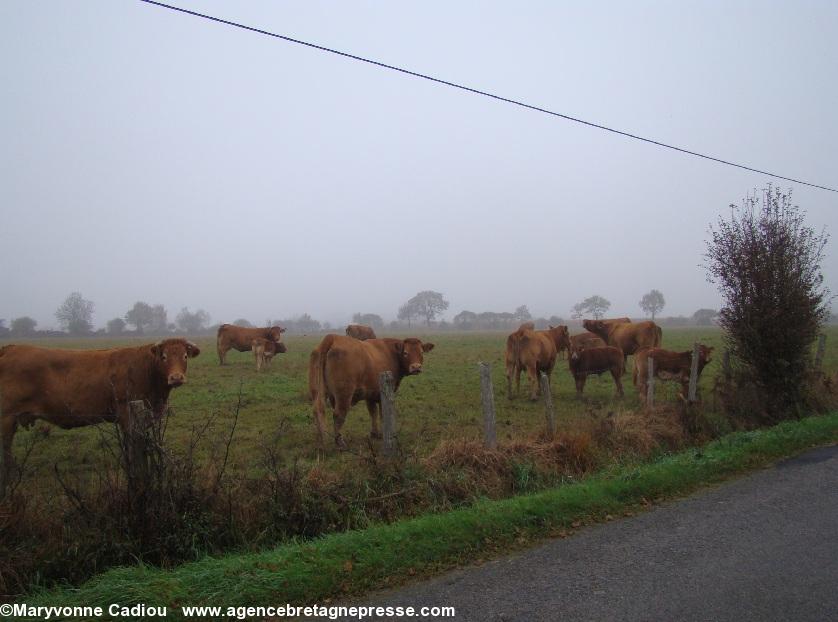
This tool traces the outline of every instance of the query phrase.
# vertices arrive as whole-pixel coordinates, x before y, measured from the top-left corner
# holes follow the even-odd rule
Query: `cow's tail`
[[[331,334],[326,336],[318,347],[312,352],[310,360],[310,394],[315,412],[325,412],[326,387],[326,376],[325,367],[328,353],[334,342],[334,335]]]
[[[656,325],[654,328],[655,328],[655,342],[654,347],[660,347],[662,343],[662,331],[661,327]]]

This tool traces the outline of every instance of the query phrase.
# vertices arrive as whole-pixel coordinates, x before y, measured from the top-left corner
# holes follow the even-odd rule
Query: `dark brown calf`
[[[578,397],[582,395],[587,377],[592,374],[599,375],[606,372],[610,372],[615,382],[617,396],[621,398],[624,394],[621,379],[623,372],[624,356],[622,351],[618,348],[610,346],[604,346],[572,351],[569,360],[569,368],[574,378]]]

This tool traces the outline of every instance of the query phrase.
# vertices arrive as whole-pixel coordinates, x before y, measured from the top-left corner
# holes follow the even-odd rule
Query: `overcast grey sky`
[[[166,305],[171,319],[182,306],[209,310],[214,322],[309,314],[338,324],[360,310],[393,318],[399,305],[421,289],[441,290],[451,303],[448,318],[464,309],[504,311],[526,303],[534,315],[569,315],[571,305],[595,293],[612,300],[611,315],[641,315],[638,300],[653,287],[666,295],[665,314],[687,314],[720,301],[700,266],[708,225],[767,177],[719,165],[317,51],[129,0],[69,1],[0,1],[0,60],[2,71],[0,162],[0,319],[31,314],[43,328],[56,325],[54,310],[75,289],[96,303],[95,325],[124,314],[137,299]],[[174,4],[368,57],[763,169],[838,187],[838,2],[791,2],[239,2],[170,0]],[[838,233],[838,194],[795,186],[794,195],[813,226]],[[824,268],[828,286],[838,293],[835,238]]]

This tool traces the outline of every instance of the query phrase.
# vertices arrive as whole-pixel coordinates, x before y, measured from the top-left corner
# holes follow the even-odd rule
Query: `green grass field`
[[[191,438],[193,427],[202,425],[210,415],[216,415],[212,432],[219,442],[231,425],[241,389],[239,418],[230,451],[230,470],[247,473],[258,468],[262,445],[273,443],[285,462],[323,460],[332,469],[350,462],[328,442],[326,456],[318,456],[307,388],[307,357],[323,336],[286,337],[288,352],[275,358],[268,370],[257,374],[251,353],[229,352],[227,366],[219,367],[213,338],[198,339],[202,354],[189,362],[188,383],[172,393],[168,443],[183,447]],[[397,430],[401,449],[407,453],[428,454],[442,439],[481,438],[482,416],[477,362],[486,361],[492,365],[499,440],[532,437],[545,426],[544,404],[527,400],[527,379],[522,375],[522,395],[511,401],[507,399],[503,364],[506,333],[420,334],[423,340],[435,342],[436,348],[425,356],[425,370],[420,376],[405,378],[397,396]],[[631,383],[632,357],[623,380],[626,396],[622,400],[614,398],[614,384],[609,374],[589,378],[582,401],[577,398],[566,360],[559,360],[553,373],[552,390],[560,428],[571,428],[591,411],[600,412],[639,408],[637,393]],[[50,472],[54,463],[71,470],[94,468],[101,453],[101,432],[92,427],[65,431],[51,427],[48,439],[39,442],[29,457],[28,472]],[[705,369],[700,384],[703,395],[711,400],[709,388],[721,367],[722,335],[717,328],[664,329],[663,347],[674,350],[689,350],[695,340],[716,347],[713,360]],[[351,450],[360,451],[368,444],[369,417],[362,402],[351,410],[343,433]],[[106,348],[142,343],[136,340],[37,340],[36,345],[70,348]],[[824,368],[831,372],[838,368],[838,328],[829,328]],[[676,400],[676,384],[664,383],[657,393],[657,402]],[[20,453],[32,431],[21,430],[16,437],[16,455]]]

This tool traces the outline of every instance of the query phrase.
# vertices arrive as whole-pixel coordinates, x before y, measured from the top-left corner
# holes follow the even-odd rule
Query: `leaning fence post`
[[[825,351],[826,335],[824,332],[819,335],[818,344],[814,365],[816,371],[819,371],[821,368],[824,355]]]
[[[395,404],[394,397],[393,376],[390,371],[385,371],[380,373],[379,377],[381,400],[382,434],[383,434],[383,454],[388,457],[394,455],[395,451]]]
[[[493,449],[496,447],[495,410],[492,380],[491,377],[491,367],[489,363],[481,362],[479,365],[481,380],[481,389],[482,403],[484,418],[484,444],[486,448]]]
[[[693,403],[697,400],[698,363],[700,347],[698,342],[694,343],[691,361],[691,366],[688,393],[688,402]]]
[[[549,434],[551,438],[555,435],[556,429],[556,424],[554,407],[552,399],[549,377],[544,372],[540,372],[540,384],[545,404],[545,409]]]
[[[648,363],[647,367],[648,371],[647,383],[646,402],[647,408],[654,408],[654,386],[655,382],[654,369],[654,360],[651,356],[647,358]]]

